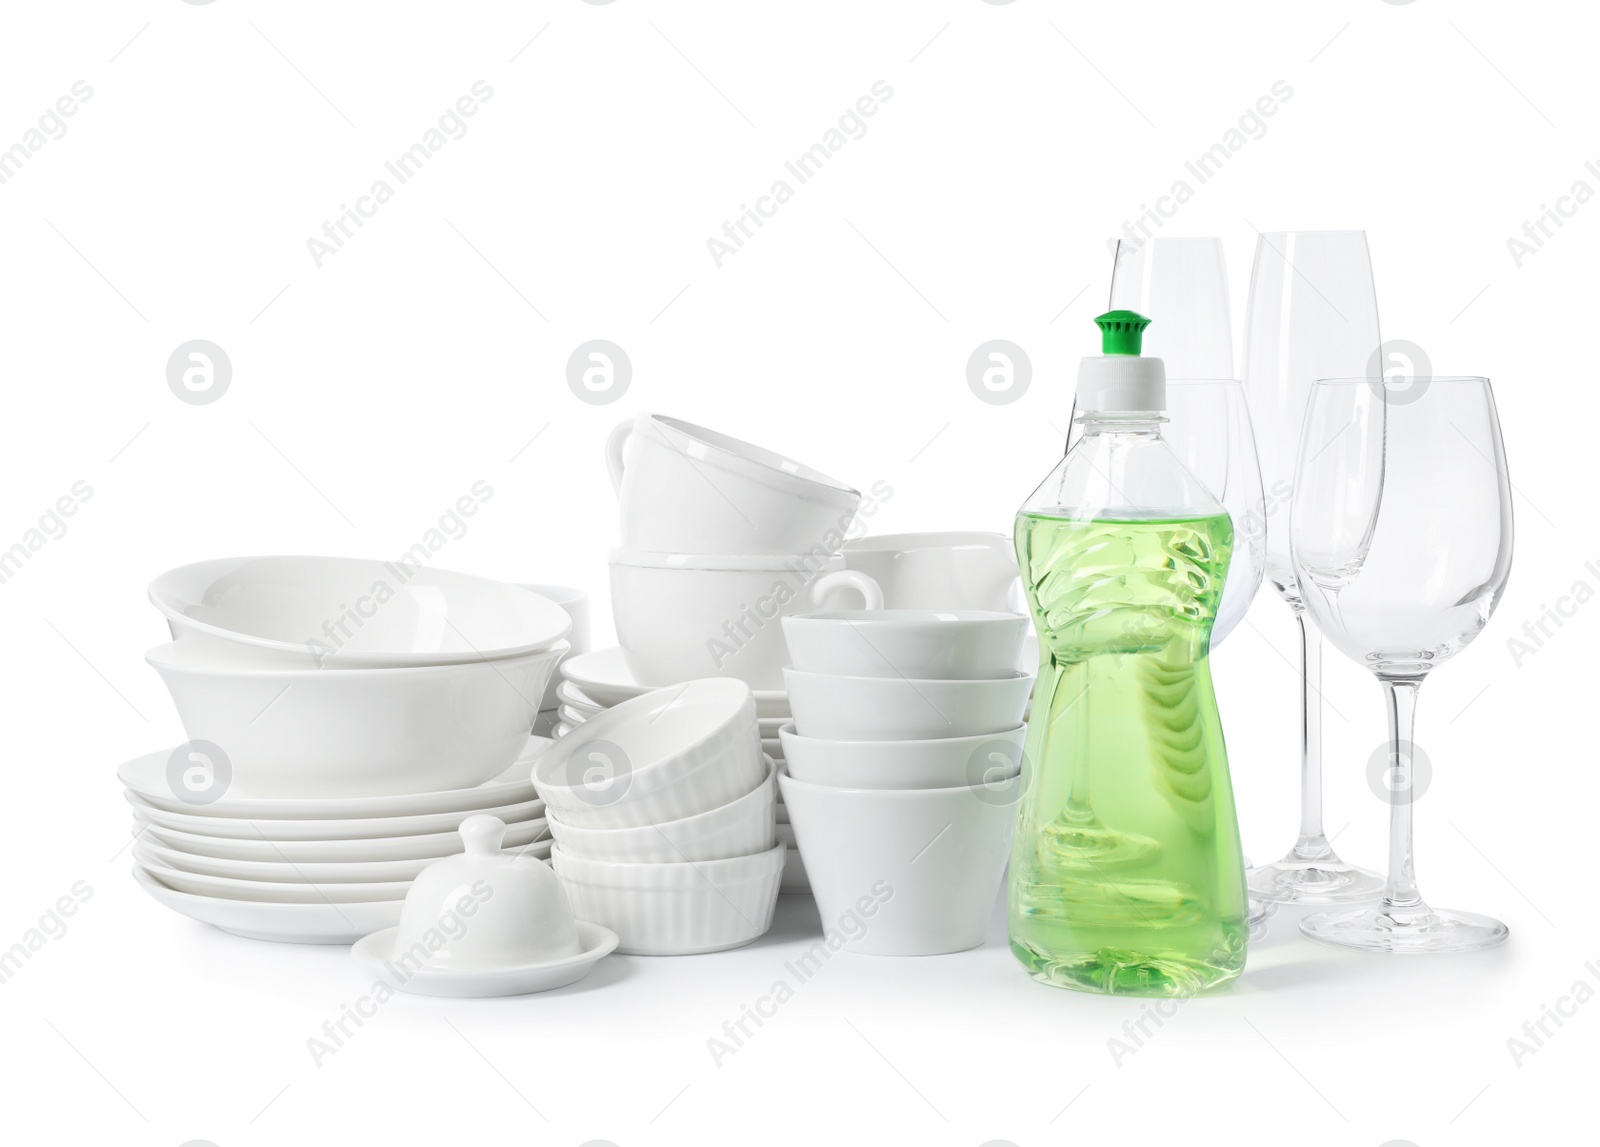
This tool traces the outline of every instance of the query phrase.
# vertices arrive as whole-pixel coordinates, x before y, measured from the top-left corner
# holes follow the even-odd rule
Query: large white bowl
[[[846,567],[868,573],[883,589],[886,609],[1017,611],[1027,608],[1020,585],[1019,568],[1012,539],[1001,533],[967,531],[943,531],[869,536],[847,542],[842,549]]]
[[[574,857],[558,844],[552,849],[551,864],[570,894],[575,917],[608,926],[620,937],[619,953],[639,955],[683,955],[724,950],[748,944],[770,929],[788,849],[780,844],[759,854],[695,863],[618,863]]]
[[[1007,676],[1016,670],[1030,618],[1022,614],[981,611],[932,611],[880,609],[805,613],[783,617],[782,624],[792,666],[800,671],[872,677],[901,677],[915,679],[986,679]]]
[[[1014,776],[1021,771],[1026,725],[994,735],[913,740],[841,741],[799,736],[790,724],[781,731],[786,772],[794,779],[812,784],[870,789],[917,789],[971,786]]]
[[[883,598],[867,575],[842,569],[836,557],[824,555],[703,555],[616,549],[609,553],[611,600],[617,638],[635,678],[659,686],[712,676],[737,677],[756,689],[779,689],[788,657],[779,618],[788,613],[831,606],[845,596],[875,609]]]
[[[660,690],[610,708],[565,735],[536,763],[532,780],[553,816],[577,828],[621,828],[663,823],[709,811],[748,793],[761,781],[765,767],[759,747],[754,702],[746,684],[729,678],[710,678]]]
[[[810,785],[780,773],[779,781],[825,932],[841,936],[845,950],[878,955],[929,955],[967,950],[983,943],[1005,869],[1021,780],[1020,775],[997,785],[921,790],[869,790]]]
[[[796,730],[804,736],[833,740],[908,740],[991,735],[1009,731],[1022,723],[1034,676],[1016,671],[1005,677],[983,680],[942,680],[845,676],[784,670]]]
[[[164,886],[136,865],[133,878],[153,899],[179,913],[229,933],[246,938],[291,943],[350,945],[364,936],[397,925],[404,901],[398,899],[356,903],[270,903],[180,892]]]
[[[335,557],[284,556],[213,559],[169,570],[150,583],[147,594],[180,640],[200,638],[255,650],[264,663],[376,667],[438,665],[510,657],[548,649],[563,638],[573,623],[562,607],[528,590],[471,575],[431,569],[400,559],[393,562]]]
[[[218,645],[179,641],[152,649],[146,658],[167,684],[188,737],[220,747],[233,782],[256,796],[293,798],[375,796],[418,793],[474,787],[505,770],[524,749],[547,681],[565,650],[564,642],[540,652],[500,660],[402,668],[326,670],[258,667]],[[221,776],[223,763],[212,760],[208,767]]]
[[[748,794],[718,808],[679,820],[631,828],[603,829],[583,828],[551,819],[551,833],[563,849],[573,857],[629,863],[664,863],[717,860],[767,851],[774,845],[776,764],[768,757],[766,778]]]
[[[429,861],[463,851],[459,831],[449,830],[432,833],[373,838],[313,840],[281,840],[261,837],[231,838],[202,835],[148,823],[136,826],[135,838],[196,857],[267,863],[379,863],[395,861]],[[524,848],[548,834],[547,818],[540,816],[509,825],[503,845],[508,849]],[[264,822],[257,822],[262,831],[270,830]]]
[[[681,420],[644,413],[615,427],[606,445],[607,467],[618,497],[622,544],[646,550],[710,554],[785,554],[837,550],[855,516],[861,494],[840,481],[763,448]]]

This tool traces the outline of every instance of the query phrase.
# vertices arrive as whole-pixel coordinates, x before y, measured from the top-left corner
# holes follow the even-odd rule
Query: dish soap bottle
[[[1161,440],[1166,377],[1161,360],[1138,354],[1148,318],[1120,309],[1098,317],[1104,354],[1081,361],[1076,409],[1083,436],[1016,516],[1015,541],[1023,582],[1039,637],[1041,659],[1026,742],[1029,773],[1020,802],[1009,877],[1008,926],[1011,950],[1034,978],[1048,984],[1110,994],[1183,997],[1233,980],[1245,964],[1248,903],[1230,778],[1208,662],[1210,634],[1231,556],[1233,532],[1230,515]]]

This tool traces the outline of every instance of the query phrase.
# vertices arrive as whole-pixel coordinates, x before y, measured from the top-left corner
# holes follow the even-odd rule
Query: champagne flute
[[[1144,340],[1144,354],[1163,359],[1169,378],[1231,379],[1235,376],[1228,285],[1222,243],[1218,237],[1158,237],[1135,246],[1124,239],[1117,244],[1110,295],[1110,309],[1131,309],[1154,320]]]
[[[1307,619],[1300,589],[1290,558],[1288,508],[1294,489],[1296,450],[1313,381],[1322,377],[1366,374],[1380,347],[1377,305],[1365,233],[1359,231],[1265,232],[1258,240],[1247,316],[1245,385],[1258,438],[1261,474],[1266,492],[1259,510],[1266,534],[1267,577],[1293,611],[1301,639],[1302,719],[1301,826],[1294,847],[1278,862],[1248,872],[1249,891],[1258,898],[1297,903],[1329,903],[1373,900],[1382,889],[1382,878],[1375,872],[1348,864],[1336,854],[1322,829],[1321,707],[1321,634]]]
[[[1305,604],[1329,642],[1377,675],[1387,701],[1391,774],[1390,873],[1379,904],[1319,912],[1303,919],[1300,929],[1310,938],[1339,947],[1400,953],[1456,952],[1493,946],[1507,938],[1506,926],[1485,916],[1429,907],[1417,889],[1412,840],[1414,714],[1419,688],[1428,672],[1466,647],[1483,630],[1500,599],[1511,567],[1513,522],[1508,471],[1490,381],[1480,377],[1421,377],[1408,383],[1370,377],[1318,381],[1308,402],[1291,514],[1291,557]]]

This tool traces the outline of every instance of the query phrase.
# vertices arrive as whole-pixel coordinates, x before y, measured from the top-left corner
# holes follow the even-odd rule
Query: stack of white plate
[[[659,688],[640,684],[630,669],[619,646],[573,656],[562,662],[557,672],[562,679],[555,692],[561,702],[561,721],[553,732],[559,738],[606,709]],[[777,731],[792,718],[787,693],[781,690],[754,690],[762,751],[781,766],[784,760],[784,748]],[[785,893],[806,893],[809,887],[780,794],[777,805],[778,834],[789,848],[781,891]]]
[[[276,798],[251,796],[235,786],[207,804],[173,796],[172,772],[204,767],[175,752],[155,753],[126,762],[117,772],[133,810],[135,877],[152,897],[178,912],[237,935],[284,942],[345,944],[398,923],[402,901],[414,878],[435,859],[462,851],[459,823],[477,813],[491,813],[507,823],[505,849],[548,859],[550,847],[543,801],[537,799],[531,777],[533,764],[551,742],[532,737],[520,757],[501,774],[477,787],[419,794],[345,798]]]

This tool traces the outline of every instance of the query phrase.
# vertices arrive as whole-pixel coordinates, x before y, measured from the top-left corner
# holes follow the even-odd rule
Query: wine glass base
[[[1419,906],[1408,910],[1381,904],[1371,907],[1322,912],[1308,916],[1299,924],[1303,934],[1313,940],[1339,948],[1398,954],[1427,954],[1473,951],[1495,946],[1505,941],[1509,933],[1504,923],[1478,914]]]
[[[1371,870],[1347,864],[1330,851],[1315,859],[1303,859],[1293,852],[1276,863],[1251,869],[1245,874],[1249,893],[1258,899],[1293,904],[1325,904],[1354,903],[1374,900],[1382,895],[1385,885],[1384,877]]]

